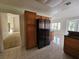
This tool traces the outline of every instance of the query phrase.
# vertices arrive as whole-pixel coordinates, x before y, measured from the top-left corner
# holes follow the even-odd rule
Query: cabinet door
[[[66,38],[64,43],[66,47],[70,47],[76,50],[79,50],[79,40],[71,38]]]
[[[27,29],[27,48],[31,48],[35,47],[36,43],[36,31],[35,26],[32,25],[32,26],[29,25]]]
[[[34,12],[25,11],[24,18],[25,16],[24,20],[25,32],[26,45],[26,48],[30,49],[31,48],[35,47],[36,43],[36,24],[35,26],[36,22],[36,13]]]
[[[35,24],[36,14],[37,13],[29,12],[25,12],[25,17],[27,24]]]

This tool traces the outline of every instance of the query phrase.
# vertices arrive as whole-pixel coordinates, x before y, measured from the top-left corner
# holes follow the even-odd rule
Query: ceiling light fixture
[[[69,5],[72,4],[70,3],[72,2],[68,2],[64,4]]]

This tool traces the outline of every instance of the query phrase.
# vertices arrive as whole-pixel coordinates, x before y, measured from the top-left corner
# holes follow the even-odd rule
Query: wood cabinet
[[[64,44],[64,52],[72,56],[77,59],[79,59],[79,40],[67,37],[66,38]]]
[[[24,17],[25,19],[24,20],[25,32],[26,44],[26,48],[28,49],[32,48],[36,46],[36,22],[35,24],[36,17],[36,13],[34,12],[25,11]]]
[[[49,17],[37,15],[36,18],[37,19],[44,20],[49,19]]]
[[[48,19],[48,17],[36,15],[36,13],[35,12],[25,11],[24,14],[24,25],[25,29],[24,27],[25,31],[24,29],[25,33],[25,37],[26,43],[26,48],[29,49],[33,48],[37,45],[36,32],[36,19],[45,20],[43,19]]]
[[[67,36],[65,36],[64,45],[64,52],[68,54],[73,57],[75,58],[73,59],[79,59],[79,32],[75,32],[69,31],[69,35]]]
[[[25,15],[24,13],[25,17],[25,20],[27,24],[30,24],[35,25],[36,15],[36,13],[34,12],[25,11]]]

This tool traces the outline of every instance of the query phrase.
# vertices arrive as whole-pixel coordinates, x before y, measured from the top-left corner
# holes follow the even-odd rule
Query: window
[[[76,22],[75,21],[71,21],[69,22],[69,26],[68,30],[71,31],[75,31],[76,27]]]
[[[79,23],[78,25],[78,33],[79,31]]]
[[[57,23],[51,23],[51,30],[57,31],[60,30],[61,26],[61,23],[59,22]]]
[[[71,31],[78,31],[79,33],[79,19],[74,19],[76,20],[70,20],[68,26],[68,30]]]

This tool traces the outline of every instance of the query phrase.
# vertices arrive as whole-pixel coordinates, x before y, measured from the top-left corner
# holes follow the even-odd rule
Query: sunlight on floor
[[[55,36],[53,42],[58,45],[60,44],[60,38]]]

